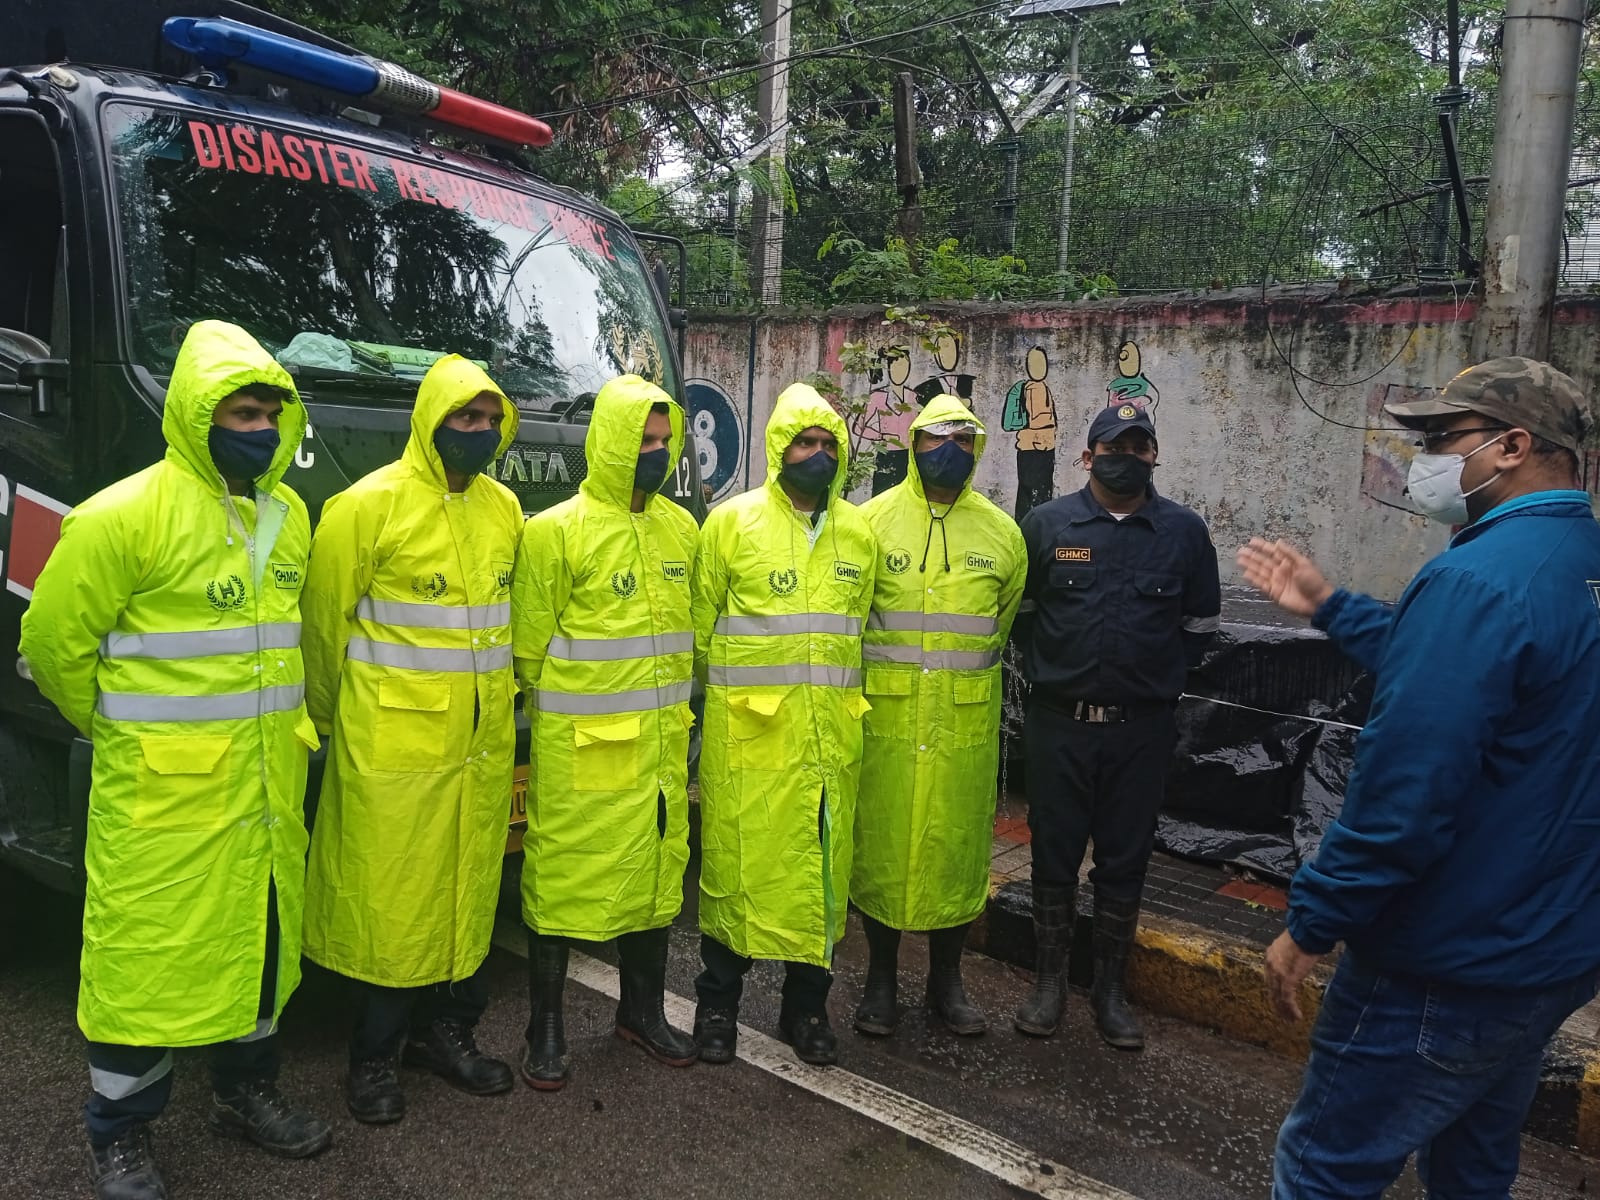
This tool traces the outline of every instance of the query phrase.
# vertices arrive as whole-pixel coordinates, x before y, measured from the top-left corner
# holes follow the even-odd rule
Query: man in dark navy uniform
[[[1124,983],[1166,772],[1177,738],[1175,708],[1186,679],[1219,626],[1220,592],[1216,554],[1203,519],[1189,508],[1157,495],[1150,482],[1158,450],[1153,422],[1143,406],[1124,401],[1097,414],[1081,462],[1091,478],[1083,489],[1032,509],[1020,523],[1030,564],[1017,637],[1031,690],[1023,730],[1032,850],[1033,913],[1037,943],[1035,989],[1014,1017],[1019,1031],[1044,1037],[1056,1031],[1062,1007],[1079,869],[1088,843],[1093,842],[1095,977],[1091,1001],[1099,1033],[1113,1047],[1141,1049],[1145,1035],[1125,999]]]

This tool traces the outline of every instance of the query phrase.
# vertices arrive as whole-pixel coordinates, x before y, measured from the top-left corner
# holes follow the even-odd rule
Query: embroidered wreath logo
[[[236,575],[230,575],[225,578],[214,579],[206,584],[206,597],[213,607],[220,611],[242,608],[246,599],[244,582]]]
[[[795,568],[784,571],[775,570],[769,573],[769,582],[772,592],[776,595],[785,596],[793,593],[798,585],[798,573]]]
[[[411,586],[414,595],[426,600],[437,600],[448,592],[448,583],[443,573],[435,573],[430,576],[414,576]]]
[[[632,597],[637,592],[637,580],[633,570],[625,572],[617,572],[613,574],[611,581],[612,589],[618,597],[625,599]]]
[[[902,550],[897,550],[887,553],[884,560],[886,569],[891,573],[898,575],[906,572],[911,565],[912,557],[909,552]]]

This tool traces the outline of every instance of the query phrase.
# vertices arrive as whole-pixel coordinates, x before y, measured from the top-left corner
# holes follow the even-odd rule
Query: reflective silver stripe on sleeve
[[[511,667],[513,659],[513,647],[509,644],[477,649],[463,648],[415,647],[361,637],[351,637],[348,644],[347,657],[353,660],[402,669],[447,672],[486,672]]]
[[[722,616],[715,624],[714,632],[726,636],[773,636],[817,633],[859,636],[862,628],[861,619],[835,613],[815,612],[758,616]]]
[[[1221,622],[1220,615],[1206,617],[1185,617],[1181,626],[1185,632],[1194,633],[1214,633],[1220,629]]]
[[[868,628],[888,632],[920,632],[966,634],[988,636],[998,632],[998,622],[995,618],[964,614],[938,613],[924,613],[916,611],[873,611],[868,617]]]
[[[97,710],[101,716],[112,720],[177,722],[245,719],[264,713],[291,711],[299,707],[304,697],[304,684],[291,684],[244,692],[213,695],[164,696],[129,693],[99,693]]]
[[[536,694],[536,702],[540,712],[578,716],[620,714],[664,708],[690,700],[692,685],[689,680],[657,688],[653,687],[613,693],[585,694],[539,690]]]
[[[247,653],[262,649],[285,649],[300,646],[302,628],[298,622],[280,622],[213,630],[132,634],[112,632],[101,642],[100,653],[105,658],[185,659],[236,653]]]
[[[807,664],[788,664],[780,666],[711,666],[708,670],[708,684],[714,686],[730,686],[806,685],[845,688],[859,688],[863,682],[861,669]]]
[[[662,634],[600,639],[573,639],[557,636],[551,637],[548,653],[552,657],[570,661],[592,662],[640,659],[675,653],[691,653],[694,648],[694,635],[688,631]]]
[[[385,600],[364,597],[357,603],[356,616],[382,624],[423,628],[456,629],[483,628],[509,624],[511,607],[509,601],[485,605],[453,606]]]
[[[131,1076],[91,1066],[90,1071],[91,1085],[94,1092],[110,1100],[123,1100],[140,1092],[157,1082],[171,1072],[173,1065],[173,1054],[168,1050],[156,1064],[140,1076]]]
[[[915,646],[881,645],[869,643],[863,647],[863,660],[870,662],[892,662],[919,665],[931,670],[978,670],[992,668],[1001,662],[1000,650],[976,651],[923,650]]]

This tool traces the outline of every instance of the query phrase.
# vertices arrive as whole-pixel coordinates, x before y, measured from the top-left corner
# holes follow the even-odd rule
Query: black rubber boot
[[[621,935],[617,940],[620,963],[619,973],[621,989],[614,1030],[618,1037],[638,1045],[661,1062],[674,1067],[690,1067],[701,1055],[695,1039],[670,1025],[664,1013],[664,990],[670,928],[662,928]]]
[[[559,1090],[571,1077],[571,1061],[565,1037],[562,1004],[570,949],[563,939],[529,932],[530,1019],[526,1032],[527,1047],[521,1065],[521,1074],[525,1083],[536,1090]]]
[[[693,1037],[700,1050],[699,1062],[718,1065],[733,1061],[736,1054],[737,1040],[737,1010],[697,1007]]]
[[[1020,1032],[1035,1036],[1051,1036],[1058,1028],[1065,994],[1067,965],[1076,911],[1076,885],[1047,885],[1034,882],[1032,889],[1032,901],[1036,946],[1034,990],[1014,1014],[1014,1026]]]
[[[399,1082],[397,1057],[379,1057],[350,1064],[346,1082],[347,1107],[352,1116],[361,1123],[377,1125],[394,1123],[404,1118],[406,1107],[405,1097]]]
[[[834,1065],[837,1061],[837,1040],[825,1011],[819,1009],[814,1011],[781,1011],[779,1025],[781,1036],[790,1044],[801,1061],[814,1065]]]
[[[1105,1042],[1120,1049],[1142,1050],[1146,1041],[1143,1030],[1127,1002],[1125,990],[1126,968],[1138,926],[1139,900],[1111,900],[1096,895],[1093,925],[1093,947],[1095,974],[1091,995],[1091,1006],[1100,1035]]]
[[[152,1152],[149,1127],[142,1123],[130,1127],[114,1141],[102,1147],[90,1146],[90,1173],[96,1200],[167,1200],[168,1192]]]
[[[222,1092],[215,1092],[209,1118],[211,1128],[217,1133],[246,1140],[275,1155],[296,1159],[309,1157],[328,1148],[332,1142],[332,1128],[328,1121],[290,1104],[272,1080],[252,1080]]]
[[[988,1029],[988,1021],[983,1012],[967,998],[961,978],[961,958],[968,924],[929,932],[929,973],[927,983],[927,1003],[929,1011],[960,1036],[978,1036]]]
[[[862,996],[854,1015],[854,1026],[858,1033],[880,1037],[892,1035],[897,1024],[897,960],[901,931],[888,926],[863,913],[862,919],[869,950],[869,965]]]
[[[412,1033],[404,1049],[403,1061],[407,1065],[426,1069],[446,1080],[452,1087],[475,1096],[502,1095],[512,1089],[515,1081],[511,1068],[506,1062],[483,1054],[476,1045],[472,1027],[458,1020],[434,1020],[425,1030]]]

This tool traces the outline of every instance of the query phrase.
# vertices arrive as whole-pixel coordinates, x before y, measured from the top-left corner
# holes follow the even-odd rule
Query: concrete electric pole
[[[1496,130],[1487,207],[1482,277],[1483,296],[1474,327],[1473,361],[1508,355],[1548,358],[1551,320],[1563,246],[1564,212],[1585,10],[1585,0],[1507,0]]]
[[[766,141],[767,191],[757,190],[753,196],[751,262],[752,288],[755,298],[763,304],[779,304],[782,298],[781,279],[783,252],[785,189],[783,168],[787,138],[788,62],[790,51],[790,23],[793,0],[761,0],[762,73],[758,84],[758,140]]]

